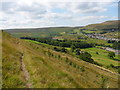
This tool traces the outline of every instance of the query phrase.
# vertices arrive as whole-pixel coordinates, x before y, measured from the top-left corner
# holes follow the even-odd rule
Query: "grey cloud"
[[[0,19],[1,22],[8,21],[5,19]]]
[[[32,14],[37,15],[44,14],[48,11],[46,9],[43,5],[40,4],[34,3],[32,5],[28,5],[23,3],[24,4],[19,4],[15,2],[2,2],[2,12],[9,14],[15,14],[17,12],[23,12],[28,13],[32,15]]]
[[[102,12],[106,10],[104,7],[105,6],[101,6],[102,4],[98,2],[80,2],[76,3],[71,3],[70,7],[72,7],[67,9],[73,12],[88,13],[86,14],[91,13],[95,13]]]
[[[47,12],[46,8],[41,4],[34,3],[31,5],[20,5],[17,10],[17,11],[21,11],[26,12],[37,14],[43,14]]]
[[[52,8],[62,8],[68,10],[68,11],[77,12],[84,13],[82,14],[87,13],[87,14],[90,13],[95,13],[102,12],[106,10],[103,4],[105,4],[105,2],[102,3],[98,2],[64,2],[66,3],[60,2],[61,3],[57,2],[55,3],[50,3]]]
[[[16,3],[12,2],[1,2],[2,7],[2,11],[6,13],[13,13],[14,11],[12,10],[16,7]]]
[[[17,2],[6,2],[2,3],[2,9],[4,20],[1,21],[6,23],[2,25],[5,25],[7,27],[11,27],[12,25],[16,27],[19,25],[23,26],[24,27],[25,25],[32,26],[32,24],[36,26],[39,26],[43,24],[46,26],[47,25],[54,22],[58,24],[65,23],[67,24],[71,22],[72,23],[76,24],[76,23],[80,24],[81,23],[87,23],[87,21],[89,21],[98,20],[94,18],[96,17],[89,17],[83,18],[83,20],[81,17],[83,15],[90,15],[90,13],[96,13],[101,12],[105,10],[106,10],[105,7],[100,5],[99,2],[93,3],[95,2],[80,2],[74,3],[76,2],[70,3],[71,2],[61,3],[63,2],[59,3],[60,2],[52,3],[53,2],[46,4],[39,3],[33,2],[28,4],[23,3],[19,3],[19,1],[17,0]],[[65,10],[65,12],[59,13],[59,11],[56,12],[51,10],[55,8],[61,8]],[[74,21],[73,18],[76,18]],[[78,18],[76,17],[80,17],[80,20],[79,18]],[[89,19],[91,20],[88,20]]]
[[[89,9],[95,7],[99,6],[98,5],[98,3],[96,2],[82,2],[76,6],[76,9],[80,9],[84,10]]]
[[[18,15],[22,17],[26,17],[30,19],[40,19],[44,17],[45,16],[43,15],[47,13],[47,9],[44,5],[36,3],[32,3],[31,5],[22,3],[23,4],[20,4],[16,2],[2,2],[2,12],[6,14],[7,16],[8,14],[9,19],[11,15],[13,15],[18,16]]]

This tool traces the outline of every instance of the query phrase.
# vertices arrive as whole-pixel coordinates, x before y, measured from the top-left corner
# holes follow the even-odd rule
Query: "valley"
[[[116,21],[109,21],[99,24],[90,25],[82,27],[54,27],[44,28],[22,29],[13,29],[1,30],[2,34],[2,45],[3,49],[2,52],[3,78],[3,88],[59,88],[118,88],[120,83],[119,79],[120,75],[120,52],[119,54],[120,46],[120,41],[118,37],[117,39],[118,31]],[[108,27],[111,26],[112,24],[112,27]],[[113,35],[110,34],[115,34]]]

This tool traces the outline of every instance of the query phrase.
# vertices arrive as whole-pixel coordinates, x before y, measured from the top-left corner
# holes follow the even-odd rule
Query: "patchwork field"
[[[98,62],[105,66],[107,66],[111,64],[116,65],[114,66],[118,66],[118,61],[116,60],[120,60],[117,54],[115,58],[114,59],[114,60],[109,58],[108,55],[108,51],[96,48],[88,48],[86,49],[81,49],[81,50],[89,52],[92,56],[93,59]],[[95,53],[98,52],[98,54]]]

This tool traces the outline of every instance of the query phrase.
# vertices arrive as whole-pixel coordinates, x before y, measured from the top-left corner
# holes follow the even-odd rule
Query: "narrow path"
[[[97,68],[110,73],[116,75],[120,76],[120,74],[116,73],[117,72],[113,72],[110,70],[96,65],[94,65],[96,68],[97,66]]]
[[[20,59],[21,64],[21,68],[24,74],[24,77],[26,81],[26,88],[31,88],[32,86],[33,85],[29,82],[30,78],[29,72],[27,70],[25,65],[23,61],[24,56],[23,53]]]

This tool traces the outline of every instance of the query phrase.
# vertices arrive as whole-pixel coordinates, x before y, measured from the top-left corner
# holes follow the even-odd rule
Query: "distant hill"
[[[43,45],[38,45],[31,42],[26,41],[18,39],[13,37],[9,34],[4,31],[2,31],[3,40],[2,45],[3,48],[2,53],[2,74],[3,88],[117,88],[119,84],[118,83],[118,76],[117,74],[107,70],[94,65],[83,61],[65,53],[57,52]]]
[[[28,36],[31,37],[29,36],[34,37],[47,37],[58,36],[62,34],[63,33],[65,33],[73,31],[74,28],[77,28],[75,27],[51,27],[47,28],[35,28],[21,29],[7,29],[6,31],[10,33],[14,36],[17,37],[21,37]]]
[[[20,37],[26,37],[24,36],[29,37],[53,37],[65,35],[69,33],[73,33],[75,29],[76,30],[80,30],[78,29],[84,30],[85,33],[103,33],[109,31],[118,31],[118,21],[116,20],[112,20],[114,21],[108,21],[101,23],[96,24],[92,24],[82,27],[84,26],[70,27],[56,27],[40,28],[34,28],[18,29],[7,29],[6,32],[8,32],[14,36],[19,38]]]
[[[84,27],[84,28],[89,29],[102,30],[108,31],[111,30],[118,30],[118,20],[114,20],[112,21],[108,21],[101,23],[95,24],[91,24]]]

